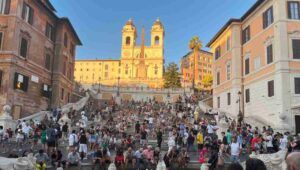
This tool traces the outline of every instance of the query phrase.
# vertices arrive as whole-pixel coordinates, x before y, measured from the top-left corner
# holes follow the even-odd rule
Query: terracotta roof
[[[264,2],[267,0],[257,0],[255,4],[247,11],[246,12],[240,19],[232,18],[228,20],[230,21],[227,21],[227,22],[217,33],[210,41],[206,46],[206,47],[210,47],[216,40],[227,28],[229,26],[234,22],[241,22],[243,21],[253,12]]]

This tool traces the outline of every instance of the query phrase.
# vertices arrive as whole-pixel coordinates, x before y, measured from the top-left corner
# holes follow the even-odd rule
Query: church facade
[[[149,46],[145,46],[145,33],[144,28],[142,29],[141,44],[137,46],[137,30],[131,18],[122,29],[122,39],[121,58],[118,60],[107,59],[97,60],[77,60],[75,63],[75,80],[85,85],[98,84],[112,86],[134,87],[139,86],[155,88],[159,88],[163,86],[164,60],[164,28],[159,18],[155,21],[151,29],[151,42]]]

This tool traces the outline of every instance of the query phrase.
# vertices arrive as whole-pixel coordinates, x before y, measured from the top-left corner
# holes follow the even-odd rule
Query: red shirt
[[[251,146],[252,150],[255,150],[255,144],[260,142],[260,141],[259,137],[254,137],[251,141]]]

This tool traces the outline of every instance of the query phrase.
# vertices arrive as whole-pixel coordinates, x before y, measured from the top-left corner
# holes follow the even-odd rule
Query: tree
[[[208,74],[206,75],[205,75],[202,81],[202,83],[204,87],[208,87],[212,86],[213,80],[213,79],[212,75]]]
[[[192,83],[194,89],[195,86],[195,71],[196,57],[198,56],[199,52],[199,51],[202,47],[202,42],[200,41],[198,36],[194,36],[190,41],[189,43],[189,47],[193,52],[194,59],[193,64],[193,78]]]
[[[164,88],[180,88],[181,86],[180,78],[178,70],[179,70],[178,66],[176,65],[178,64],[176,64],[172,62],[173,63],[169,63],[167,67],[166,71],[164,75]]]

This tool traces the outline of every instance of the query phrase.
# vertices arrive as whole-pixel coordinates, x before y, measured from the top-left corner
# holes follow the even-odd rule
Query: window
[[[254,70],[258,70],[260,68],[261,64],[261,62],[260,57],[256,57],[254,60]]]
[[[154,74],[157,75],[158,73],[158,67],[159,66],[155,65],[154,70]]]
[[[14,80],[14,89],[22,90],[22,91],[26,92],[28,89],[28,83],[29,77],[23,75],[19,73],[15,73]]]
[[[67,48],[68,46],[68,37],[67,33],[64,33],[64,47]]]
[[[0,72],[0,89],[2,85],[3,74],[3,71],[1,69]]]
[[[245,60],[245,75],[249,74],[250,72],[250,59],[248,58],[246,59]]]
[[[61,100],[64,100],[64,88],[61,88]]]
[[[0,14],[9,14],[10,10],[10,1],[12,0],[0,0]]]
[[[274,80],[270,81],[268,81],[268,97],[270,97],[274,96]]]
[[[249,41],[251,37],[250,36],[250,26],[246,27],[242,32],[242,43],[244,44]]]
[[[125,41],[126,45],[130,45],[130,37],[126,37],[126,43]]]
[[[220,97],[217,97],[217,107],[220,108]]]
[[[221,84],[220,83],[220,72],[218,70],[217,75],[217,85]]]
[[[159,45],[159,37],[157,35],[155,38],[155,43],[153,44],[158,45]]]
[[[105,65],[105,70],[108,70],[108,65]]]
[[[227,51],[229,51],[231,47],[230,41],[230,37],[227,37],[227,40],[226,45]]]
[[[245,97],[246,99],[245,98],[246,103],[249,103],[250,101],[250,89],[246,89],[245,92]]]
[[[231,105],[231,93],[227,93],[227,105]]]
[[[221,55],[221,48],[219,45],[215,50],[215,60],[217,60]]]
[[[108,72],[105,72],[105,78],[108,78]]]
[[[46,28],[45,35],[52,41],[54,41],[55,37],[54,31],[54,27],[50,24],[47,22],[46,24]]]
[[[300,59],[300,39],[296,39],[292,40],[293,55],[293,59]]]
[[[292,1],[290,2],[288,2],[288,18],[291,19],[300,20],[300,2]]]
[[[49,85],[45,84],[43,84],[42,87],[42,96],[45,97],[50,98],[51,92],[51,87]]]
[[[3,32],[0,32],[0,50],[2,50],[2,46],[3,38]]]
[[[227,64],[226,70],[227,76],[227,80],[230,80],[231,78],[231,64],[229,61]]]
[[[22,19],[26,21],[28,23],[32,25],[33,23],[34,11],[28,4],[24,3],[23,5],[22,14]]]
[[[51,55],[50,54],[46,54],[45,59],[45,67],[47,70],[51,70]]]
[[[273,7],[271,6],[270,8],[266,10],[263,14],[263,26],[264,30],[266,28],[273,23],[274,18],[273,17]]]
[[[267,47],[267,64],[269,64],[273,62],[273,45],[272,44],[268,46]]]
[[[295,87],[295,94],[300,94],[300,77],[298,77],[294,79]]]
[[[24,57],[25,59],[27,57],[28,45],[28,40],[24,38],[21,38],[21,42],[20,53],[19,51],[20,56]]]

